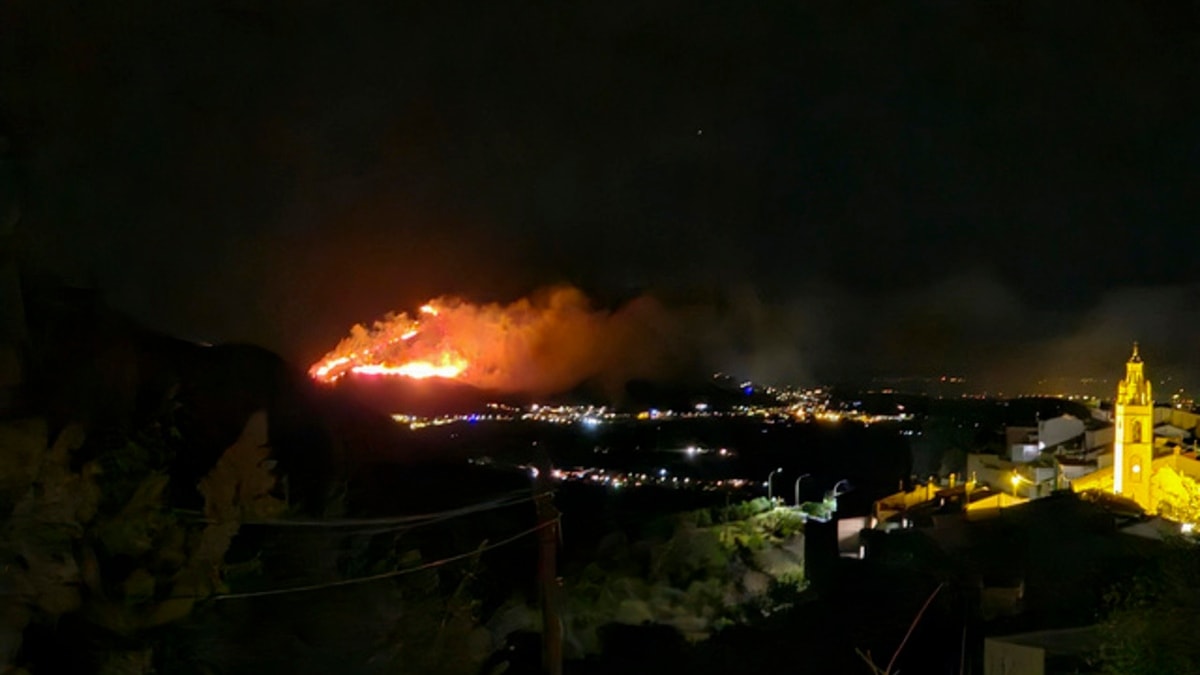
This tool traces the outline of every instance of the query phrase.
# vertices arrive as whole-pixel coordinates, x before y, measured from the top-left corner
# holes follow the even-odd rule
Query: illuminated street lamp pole
[[[852,487],[848,479],[842,479],[836,483],[827,495],[827,500],[832,499],[832,507],[835,512],[837,509],[837,500],[840,495],[849,491]],[[844,483],[847,487],[847,489],[839,492],[839,489]]]
[[[835,484],[831,492],[834,498],[835,498],[850,490],[848,489],[842,492],[838,492],[838,487],[844,484],[849,485],[849,479],[844,479]]]
[[[800,484],[803,479],[807,477],[811,476],[811,473],[806,473],[801,475],[796,479],[795,484],[795,506],[798,507],[800,506]]]
[[[1015,472],[1011,476],[1010,480],[1012,487],[1012,492],[1014,498],[1018,497],[1017,493],[1017,489],[1021,481],[1020,475]]]
[[[768,474],[767,484],[768,490],[768,500],[774,503],[772,487],[772,479],[775,474],[784,471],[781,467],[774,470]]]

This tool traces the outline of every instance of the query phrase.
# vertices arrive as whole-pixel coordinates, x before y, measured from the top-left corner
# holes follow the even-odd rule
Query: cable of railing
[[[241,521],[241,525],[283,527],[352,527],[407,526],[435,522],[532,501],[537,498],[539,494],[531,494],[527,491],[519,491],[491,500],[453,509],[423,514],[376,518],[340,519],[278,519]]]
[[[368,576],[285,588],[214,595],[213,600],[224,600],[263,597],[310,591],[382,580],[435,568],[447,564],[472,557],[514,542],[524,537],[537,532],[547,527],[558,525],[559,518],[542,522],[533,527],[491,544],[485,544],[471,551],[411,567]]]

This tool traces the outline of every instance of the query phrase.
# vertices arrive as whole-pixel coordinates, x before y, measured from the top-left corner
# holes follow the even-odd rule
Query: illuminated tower
[[[1153,446],[1153,402],[1150,382],[1144,377],[1144,366],[1135,341],[1132,354],[1126,365],[1126,377],[1119,383],[1115,407],[1116,421],[1113,478],[1114,493],[1131,498],[1149,512],[1154,510],[1151,500],[1150,476]]]

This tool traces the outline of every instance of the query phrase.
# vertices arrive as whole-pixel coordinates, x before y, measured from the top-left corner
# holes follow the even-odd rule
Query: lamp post
[[[837,482],[834,486],[831,491],[834,498],[839,496],[850,490],[850,483],[848,479],[844,479]],[[839,486],[844,484],[848,485],[847,489],[840,492],[838,490]]]
[[[836,483],[826,496],[827,500],[832,500],[832,507],[833,511],[837,511],[837,500],[840,495],[850,491],[852,488],[848,479],[842,479]],[[839,491],[839,489],[844,483],[847,487],[845,490]]]
[[[800,506],[800,484],[803,479],[807,477],[811,476],[811,473],[806,473],[801,475],[796,479],[795,484],[795,506],[798,507]]]
[[[768,475],[767,483],[768,491],[768,500],[774,503],[772,487],[772,479],[775,474],[784,471],[781,467],[771,471]]]
[[[1021,481],[1020,475],[1015,472],[1011,475],[1010,481],[1012,486],[1013,496],[1015,499],[1017,496],[1017,489]]]

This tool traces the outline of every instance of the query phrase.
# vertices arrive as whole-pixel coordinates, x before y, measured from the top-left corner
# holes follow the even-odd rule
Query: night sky
[[[306,365],[331,347],[351,324],[446,293],[506,302],[547,284],[577,284],[607,307],[649,292],[670,312],[709,317],[737,367],[759,376],[830,378],[956,372],[1017,386],[1049,374],[1119,374],[1131,340],[1141,339],[1150,370],[1200,384],[1197,197],[1200,193],[1200,5],[1194,2],[785,2],[763,3],[643,2],[177,2],[53,3],[19,0],[0,5],[0,118],[22,162],[24,201],[20,256],[31,273],[100,289],[110,303],[149,325],[192,340],[258,342]]]

